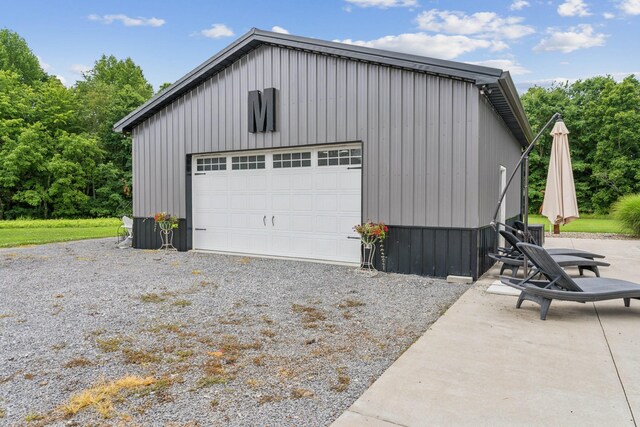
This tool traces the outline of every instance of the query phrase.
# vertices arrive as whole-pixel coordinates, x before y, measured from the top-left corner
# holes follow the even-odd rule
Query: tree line
[[[534,132],[542,128],[555,112],[561,113],[569,132],[569,140],[578,205],[581,212],[594,213],[608,213],[613,203],[622,196],[640,192],[640,83],[636,77],[630,75],[618,83],[610,76],[600,76],[548,88],[532,87],[521,97],[527,116]],[[543,199],[551,147],[552,137],[546,133],[530,156],[530,204],[532,212],[538,212]]]
[[[131,137],[112,132],[113,124],[153,96],[153,88],[145,78],[141,69],[131,59],[119,60],[112,56],[103,55],[74,87],[67,88],[56,77],[47,75],[25,41],[16,33],[3,28],[0,32],[0,219],[102,217],[118,215],[131,211]]]
[[[74,87],[65,87],[56,77],[47,75],[24,39],[7,28],[0,31],[0,219],[29,218],[65,218],[117,216],[130,212],[131,194],[131,137],[112,132],[113,124],[153,96],[153,88],[145,78],[142,69],[129,58],[122,60],[104,54]],[[522,102],[534,132],[541,128],[555,112],[561,112],[570,131],[570,143],[578,201],[581,212],[606,213],[620,196],[640,192],[640,82],[632,75],[618,83],[610,76],[592,78],[549,88],[533,87],[522,95]],[[530,157],[530,204],[532,212],[538,211],[542,202],[552,138],[545,134]]]

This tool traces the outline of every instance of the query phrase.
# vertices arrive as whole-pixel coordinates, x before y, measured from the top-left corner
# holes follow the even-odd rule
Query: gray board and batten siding
[[[531,130],[516,108],[510,105],[504,88],[512,85],[509,76],[499,70],[468,66],[447,61],[431,60],[437,67],[416,63],[429,59],[254,30],[118,123],[114,129],[133,132],[133,209],[137,224],[162,210],[173,213],[189,222],[190,187],[187,160],[192,154],[225,152],[361,141],[363,152],[362,217],[422,233],[422,228],[460,230],[469,242],[461,245],[475,251],[480,241],[472,231],[488,225],[498,198],[497,170],[501,164],[509,168],[516,164],[522,147],[531,139]],[[277,132],[248,133],[248,91],[276,87]],[[519,187],[516,182],[507,198],[507,219],[520,214]],[[477,276],[480,269],[465,261],[466,270],[449,272]],[[408,62],[405,66],[389,64],[390,59]],[[447,65],[451,75],[446,77],[442,71]],[[373,59],[382,52],[386,55],[377,62]],[[482,95],[480,82],[490,95]],[[345,50],[341,56],[335,55],[336,49]]]
[[[222,152],[356,141],[363,142],[363,218],[404,226],[431,226],[472,228],[482,225],[478,206],[481,183],[477,178],[480,167],[479,122],[480,95],[478,87],[468,82],[271,46],[263,46],[252,51],[226,69],[179,98],[133,129],[134,179],[134,216],[148,217],[159,211],[173,212],[183,219],[186,215],[185,179],[186,165],[185,156],[189,154]],[[267,87],[277,87],[276,104],[278,131],[270,133],[248,133],[247,91]],[[508,145],[495,149],[519,151],[519,145],[511,138]],[[494,206],[498,196],[489,199]]]

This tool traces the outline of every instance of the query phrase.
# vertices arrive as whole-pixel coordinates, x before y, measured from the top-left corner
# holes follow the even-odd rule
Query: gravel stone
[[[118,249],[112,238],[0,250],[0,415],[0,425],[21,425],[40,416],[39,425],[260,426],[321,426],[330,424],[360,396],[469,286],[416,276],[379,273],[374,278],[357,273],[354,268],[327,264],[200,253]],[[70,397],[103,381],[112,381],[131,375],[163,379],[162,387],[129,393],[116,400],[109,420],[93,409],[88,408],[64,419],[60,409]]]

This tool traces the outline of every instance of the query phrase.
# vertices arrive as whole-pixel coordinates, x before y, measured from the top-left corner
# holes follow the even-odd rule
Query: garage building
[[[133,186],[134,248],[159,248],[159,233],[154,230],[153,215],[164,210],[181,218],[173,243],[180,251],[193,249],[351,263],[360,260],[359,242],[352,226],[365,220],[384,221],[391,229],[385,246],[387,271],[442,277],[451,274],[478,277],[492,265],[487,255],[496,247],[496,234],[489,225],[501,190],[532,133],[508,71],[253,29],[116,124],[114,130],[133,134]],[[500,215],[507,222],[521,215],[521,188],[516,181],[510,188]]]

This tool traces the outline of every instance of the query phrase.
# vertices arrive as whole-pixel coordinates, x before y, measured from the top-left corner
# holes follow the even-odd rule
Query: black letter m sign
[[[257,90],[249,91],[248,98],[248,129],[251,133],[271,131],[275,131],[276,127],[275,123],[276,119],[275,104],[275,88],[266,88],[261,97],[261,92]]]

